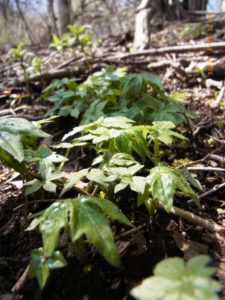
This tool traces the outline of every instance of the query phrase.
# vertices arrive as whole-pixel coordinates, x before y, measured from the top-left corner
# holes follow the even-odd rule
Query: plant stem
[[[154,141],[154,152],[153,156],[154,164],[157,165],[158,165],[160,156],[159,147],[159,142],[157,138],[155,138]]]
[[[65,157],[68,158],[71,151],[71,148],[67,148],[66,150]],[[61,171],[63,168],[65,164],[65,161],[63,161],[62,163],[61,161],[60,167],[59,165],[58,171]]]

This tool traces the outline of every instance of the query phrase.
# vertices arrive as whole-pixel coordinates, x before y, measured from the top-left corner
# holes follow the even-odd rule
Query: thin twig
[[[214,167],[188,167],[186,168],[190,171],[201,171],[205,172],[204,171],[208,172],[212,171],[217,172],[225,172],[225,169],[224,168]]]
[[[30,267],[29,265],[28,265],[23,273],[17,281],[11,290],[12,292],[12,293],[16,294],[17,293],[23,288],[27,281],[29,277]]]
[[[221,189],[225,187],[225,181],[224,183],[217,185],[216,184],[213,188],[206,192],[198,196],[200,199],[204,198],[210,195],[211,195]]]
[[[146,228],[148,224],[147,223],[143,223],[145,224],[142,224],[132,229],[120,234],[115,237],[115,240],[118,241],[119,239],[127,237],[134,234],[138,232],[142,229]]]

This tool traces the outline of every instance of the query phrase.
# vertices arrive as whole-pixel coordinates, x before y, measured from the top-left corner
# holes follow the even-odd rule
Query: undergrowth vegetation
[[[179,191],[179,197],[185,202],[190,196],[198,207],[201,207],[196,191],[202,189],[199,181],[189,173],[187,169],[175,169],[162,160],[162,144],[169,146],[173,143],[187,141],[186,137],[176,131],[176,125],[185,123],[191,126],[193,115],[182,103],[175,101],[165,93],[161,80],[157,76],[150,74],[127,74],[124,69],[108,68],[92,75],[82,84],[73,79],[54,80],[43,92],[42,98],[54,103],[47,115],[72,116],[80,121],[80,125],[64,135],[62,142],[51,147],[39,143],[38,139],[50,136],[41,129],[42,124],[55,121],[53,117],[34,124],[24,119],[8,117],[0,117],[0,160],[4,164],[20,173],[25,182],[25,196],[52,202],[47,208],[33,215],[33,220],[27,230],[38,229],[42,237],[42,247],[33,250],[31,254],[30,273],[37,278],[41,288],[45,287],[51,270],[63,267],[67,264],[61,246],[72,246],[74,255],[81,258],[88,241],[111,264],[116,267],[120,267],[120,258],[114,240],[114,236],[111,224],[119,222],[132,228],[136,225],[129,212],[125,214],[120,209],[121,202],[127,200],[117,196],[125,190],[134,204],[130,207],[130,211],[135,207],[145,206],[151,218],[159,207],[169,213],[173,207],[175,194]],[[83,151],[92,151],[94,158],[87,167],[74,172],[68,171],[67,162],[71,159],[71,150],[80,146]],[[204,271],[205,260],[195,260],[196,266],[202,267],[204,276],[211,276],[213,272]],[[173,299],[165,296],[170,281],[161,291],[161,299]],[[171,263],[180,265],[185,269],[184,262],[176,260]],[[203,286],[212,281],[200,278]],[[213,294],[218,285],[214,284],[210,290]],[[137,296],[141,288],[137,288],[132,293]],[[59,155],[57,151],[65,151],[65,155]],[[156,270],[165,268],[163,263]],[[175,279],[171,276],[171,281],[175,284]],[[158,277],[161,273],[155,271]],[[194,263],[189,262],[187,266]],[[182,287],[178,281],[177,285]]]
[[[177,124],[191,122],[194,117],[194,113],[184,107],[181,102],[176,101],[165,92],[160,78],[152,74],[127,74],[126,69],[122,68],[117,69],[110,67],[90,75],[84,83],[80,83],[75,79],[54,80],[43,92],[42,99],[50,101],[52,105],[47,114],[52,115],[57,114],[61,116],[71,116],[77,119],[81,120],[81,124],[85,124],[94,121],[100,117],[105,115],[110,116],[121,115],[131,119],[140,124],[149,124],[153,121],[171,121]]]
[[[216,272],[215,268],[207,266],[209,262],[209,257],[202,255],[194,257],[187,262],[185,262],[180,258],[171,258],[165,259],[159,263],[157,265],[154,270],[154,276],[148,278],[143,281],[140,286],[135,287],[131,292],[134,297],[140,300],[156,300],[161,299],[168,300],[172,299],[205,300],[203,299],[212,300],[218,300],[219,298],[216,294],[220,287],[220,285],[214,280],[210,278]]]
[[[67,32],[60,38],[56,35],[54,33],[52,43],[48,47],[53,48],[63,54],[66,50],[70,50],[73,54],[76,54],[76,50],[80,50],[78,51],[85,54],[85,55],[89,55],[91,54],[91,50],[95,41],[91,33],[89,31],[88,33],[89,26],[85,26],[85,25],[78,27],[73,26],[75,25],[68,25],[68,32]]]

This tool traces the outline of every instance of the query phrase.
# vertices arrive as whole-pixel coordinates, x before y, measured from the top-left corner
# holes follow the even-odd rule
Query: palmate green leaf
[[[29,135],[30,136],[43,137],[41,138],[48,137],[49,137],[49,134],[46,133],[32,124],[31,122],[27,120],[22,118],[8,117],[0,117],[0,127],[1,131],[6,131],[10,132],[15,133],[15,132]]]
[[[156,138],[160,141],[168,145],[172,144],[173,138],[178,138],[184,140],[186,140],[186,138],[182,135],[174,131],[174,130],[176,127],[174,123],[169,121],[162,121],[158,122],[153,122],[153,126],[150,127],[150,138]]]
[[[140,194],[144,194],[145,192],[147,181],[146,183],[146,178],[145,178],[141,176],[133,176],[131,182],[130,181],[130,186],[131,190],[132,190]]]
[[[151,191],[153,198],[154,199],[158,199],[156,200],[160,201],[164,208],[168,211],[172,208],[173,202],[173,197],[176,190],[176,183],[172,174],[168,173],[160,173],[154,174],[154,177],[151,183]]]
[[[25,162],[35,162],[39,173],[42,177],[39,179],[35,179],[28,181],[25,185],[26,187],[25,194],[28,195],[37,191],[42,188],[49,192],[54,193],[56,192],[57,186],[54,181],[56,181],[65,176],[64,172],[55,171],[55,164],[67,161],[67,158],[57,154],[58,153],[52,152],[46,145],[41,145],[36,151],[32,150],[25,150]]]
[[[104,116],[104,110],[107,105],[107,101],[104,101],[97,99],[96,100],[92,102],[88,108],[86,110],[82,117],[82,120],[80,124],[86,124],[91,122],[103,116]]]
[[[122,79],[121,84],[121,97],[130,100],[132,97],[137,99],[137,95],[138,96],[145,94],[149,85],[155,90],[159,92],[160,90],[161,92],[164,90],[163,85],[161,79],[157,76],[153,74],[129,74],[124,78]]]
[[[149,74],[143,74],[144,79],[151,85],[153,89],[164,90],[163,84],[161,78],[158,76],[157,75],[148,73]]]
[[[133,127],[126,130],[125,135],[127,135],[127,137],[131,142],[131,148],[130,150],[129,148],[129,152],[124,151],[125,153],[132,154],[132,152],[138,153],[137,154],[140,156],[143,162],[146,159],[144,158],[149,158],[151,161],[151,154],[150,156],[149,146],[146,135],[146,131],[148,131],[148,127],[146,126],[133,126]],[[117,143],[118,137],[115,142],[117,144],[115,145],[119,145]],[[131,151],[131,153],[129,153],[130,152]]]
[[[72,241],[78,240],[82,235],[86,235],[87,239],[92,243],[103,257],[110,263],[115,266],[118,266],[120,261],[113,239],[113,235],[108,222],[107,218],[118,221],[130,226],[132,225],[126,217],[115,204],[108,200],[95,197],[85,197],[63,200],[54,203],[40,214],[30,225],[27,230],[32,230],[38,227],[42,235],[43,245],[43,252],[46,257],[50,257],[57,246],[61,235],[62,229],[67,230]]]
[[[30,180],[31,178],[27,172],[27,170],[26,166],[24,162],[19,162],[13,157],[12,156],[9,152],[7,152],[0,148],[0,160],[2,163],[10,168],[14,169],[17,172],[23,175],[25,179],[26,179]]]
[[[50,257],[46,257],[44,251],[43,253],[43,248],[38,248],[40,249],[36,249],[32,250],[31,254],[30,271],[31,276],[35,276],[37,278],[40,288],[43,289],[46,284],[50,274],[50,270],[57,269],[61,268],[66,266],[67,264],[61,252],[59,251],[54,251]]]
[[[7,152],[15,158],[20,162],[22,162],[24,158],[24,154],[23,147],[21,140],[21,136],[15,134],[17,133],[13,133],[6,131],[1,131],[0,134],[0,148]]]
[[[131,99],[131,98],[146,92],[147,90],[147,83],[145,79],[142,75],[143,74],[129,74],[124,78],[122,79],[121,84],[121,96],[122,98]]]
[[[100,253],[107,261],[113,265],[118,267],[120,264],[120,259],[115,245],[113,241],[113,235],[111,230],[107,221],[103,216],[103,215],[90,206],[85,203],[82,203],[79,209],[78,218],[78,225],[77,223],[78,230],[73,238],[73,242],[77,240],[84,234],[86,235],[88,240],[93,244]]]
[[[201,255],[203,256],[197,256],[191,259],[187,262],[185,262],[180,258],[173,258],[165,259],[158,264],[154,270],[154,276],[147,278],[138,286],[131,290],[131,295],[140,300],[197,300],[219,300],[217,293],[220,289],[219,283],[210,278],[215,272],[216,269],[206,266],[210,260],[208,256]]]
[[[107,176],[105,175],[103,170],[99,169],[96,169],[94,168],[90,170],[86,175],[86,176],[88,179],[89,180],[97,183],[101,185],[105,185],[105,184],[107,181]]]
[[[32,123],[24,119],[20,118],[4,117],[0,117],[0,148],[9,153],[13,158],[19,162],[22,162],[24,159],[24,149],[23,140],[25,136],[36,137],[48,137],[49,135],[33,125]]]
[[[168,211],[170,211],[172,207],[174,193],[178,190],[182,191],[186,196],[190,196],[195,202],[198,207],[200,207],[200,203],[198,198],[196,194],[192,189],[185,177],[177,170],[167,167],[161,166],[153,168],[150,172],[150,176],[148,176],[147,181],[150,186],[150,192],[154,200],[159,201],[164,207]]]
[[[67,217],[66,207],[64,203],[56,202],[51,205],[45,212],[43,216],[43,219],[40,224],[40,232],[42,233],[43,247],[43,251],[45,256],[51,256],[56,247],[58,243],[59,235],[61,229],[65,228],[65,227],[67,223],[68,222]]]
[[[74,135],[79,132],[83,132],[85,134],[78,138],[73,141],[73,145],[85,142],[90,145],[94,145],[95,149],[100,152],[104,152],[108,151],[113,152],[118,152],[125,153],[130,155],[134,152],[138,154],[141,158],[143,162],[147,156],[147,158],[152,159],[149,151],[149,143],[147,139],[147,134],[150,130],[150,126],[133,126],[133,121],[124,117],[119,116],[115,117],[111,117],[101,118],[94,122],[87,125],[81,126],[74,128],[71,132],[64,136],[63,141],[69,137]]]
[[[25,192],[25,196],[29,195],[36,192],[41,189],[41,188],[43,185],[41,181],[37,179],[34,179],[30,181],[25,183],[24,186],[26,187]]]
[[[108,163],[110,167],[130,167],[130,166],[139,164],[134,158],[134,157],[128,154],[124,153],[116,153],[112,155]]]
[[[42,188],[47,191],[51,193],[56,193],[57,188],[57,184],[53,182],[65,176],[65,172],[52,172],[52,168],[48,167],[47,169],[41,169],[42,180],[36,179],[34,179],[25,183],[24,186],[26,187],[25,194],[26,195],[32,194],[32,193],[36,192]]]
[[[85,177],[89,170],[90,169],[83,169],[79,171],[74,173],[70,173],[68,176],[68,180],[65,185],[60,195],[60,197],[63,195],[75,185],[84,177]]]
[[[184,176],[182,170],[176,170],[168,167],[162,166],[151,168],[150,175],[146,177],[140,176],[136,176],[127,173],[126,172],[117,176],[117,182],[116,191],[126,188],[129,184],[131,190],[138,193],[137,204],[138,207],[143,204],[145,205],[150,214],[154,213],[156,208],[159,203],[164,207],[166,211],[170,211],[173,205],[173,200],[175,192],[179,190],[183,192],[185,196],[191,197],[195,202],[197,206],[200,206],[199,200],[196,194],[190,186],[189,182],[194,186],[191,181],[186,179],[187,176]],[[123,177],[124,173],[127,176]]]
[[[86,125],[76,127],[70,132],[63,137],[63,141],[67,139],[72,136],[76,135],[78,133],[82,132],[87,134],[90,133],[94,136],[100,136],[102,132],[100,131],[104,130],[107,134],[107,139],[108,139],[112,136],[114,137],[120,134],[122,129],[123,130],[130,128],[134,122],[135,121],[133,121],[122,116],[118,116],[114,117],[108,117],[104,118],[102,117],[100,118],[96,121]],[[109,131],[113,129],[114,129],[114,131]]]

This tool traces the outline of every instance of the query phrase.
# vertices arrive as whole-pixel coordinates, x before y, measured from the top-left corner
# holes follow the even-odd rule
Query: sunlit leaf
[[[180,258],[171,258],[165,259],[158,264],[154,270],[154,276],[147,278],[138,286],[131,290],[131,295],[137,299],[142,300],[172,300],[176,299],[195,300],[218,300],[219,298],[217,293],[220,289],[220,284],[214,280],[210,278],[215,272],[216,269],[206,266],[209,261],[209,257],[205,256],[198,256],[191,259],[187,262],[185,262]]]

